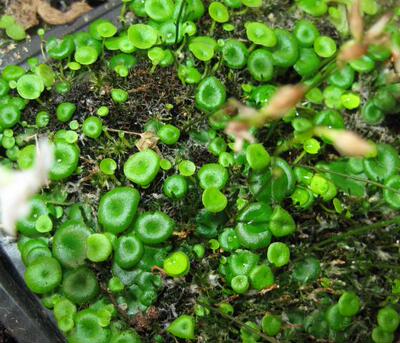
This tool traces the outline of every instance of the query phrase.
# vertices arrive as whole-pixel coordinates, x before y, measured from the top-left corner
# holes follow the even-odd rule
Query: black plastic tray
[[[51,312],[45,309],[41,304],[39,299],[28,290],[23,279],[25,268],[22,262],[16,243],[3,238],[0,241],[0,321],[12,336],[20,343],[60,343],[65,342],[65,338],[58,330]],[[90,23],[97,19],[102,18],[108,19],[118,25],[117,21],[121,8],[121,0],[111,0],[104,4],[97,7],[71,24],[56,27],[45,34],[46,38],[54,36],[60,37],[87,29]],[[31,40],[21,44],[6,56],[3,57],[3,61],[2,68],[8,65],[13,64],[24,66],[29,58],[36,57],[43,59],[40,46],[41,42],[38,36],[34,35]]]

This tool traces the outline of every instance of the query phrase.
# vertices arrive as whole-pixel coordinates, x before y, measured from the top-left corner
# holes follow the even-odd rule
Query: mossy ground
[[[315,248],[314,244],[328,237],[344,232],[350,228],[387,219],[385,213],[374,211],[375,199],[371,198],[371,207],[369,211],[364,210],[357,201],[347,197],[343,201],[353,215],[351,220],[318,203],[310,212],[296,211],[289,200],[283,205],[291,211],[298,226],[298,232],[290,241],[293,259],[298,259],[313,252],[322,262],[323,278],[308,286],[300,287],[291,283],[278,271],[277,276],[280,280],[280,288],[262,293],[251,292],[240,298],[236,297],[226,289],[223,279],[218,276],[219,254],[208,251],[207,256],[200,262],[193,262],[191,274],[184,280],[166,280],[165,285],[151,313],[135,320],[134,324],[152,343],[152,333],[161,333],[169,343],[174,341],[170,336],[164,335],[165,327],[178,313],[190,312],[198,299],[205,299],[211,304],[217,304],[228,299],[235,308],[235,317],[242,322],[259,319],[266,311],[283,314],[283,319],[292,311],[299,310],[308,313],[320,307],[326,295],[335,295],[347,285],[357,291],[365,305],[352,329],[351,342],[367,342],[374,323],[377,308],[390,295],[393,280],[400,277],[399,241],[395,230],[384,229],[369,235],[334,244],[319,250]],[[206,146],[193,140],[189,133],[206,127],[207,118],[194,108],[193,88],[181,84],[174,68],[158,69],[151,75],[149,63],[139,58],[139,63],[126,78],[118,78],[103,64],[96,65],[93,69],[79,74],[74,80],[72,91],[63,97],[53,92],[43,98],[44,105],[29,106],[24,116],[28,123],[33,123],[36,112],[44,106],[53,116],[57,104],[64,101],[74,102],[78,109],[75,117],[81,124],[87,116],[94,114],[98,107],[104,105],[110,107],[110,115],[103,120],[108,128],[130,132],[142,133],[144,123],[149,119],[154,118],[176,125],[182,129],[181,143],[176,148],[158,144],[163,158],[192,160],[197,166],[217,160],[207,150]],[[136,135],[127,133],[122,137],[116,132],[110,131],[95,141],[81,137],[81,173],[62,186],[69,194],[68,201],[88,204],[95,217],[99,198],[107,189],[120,184],[122,173],[121,167],[114,179],[102,176],[98,167],[100,161],[107,157],[113,158],[121,166],[135,150]],[[193,236],[194,220],[201,196],[197,191],[191,192],[184,202],[171,202],[160,195],[164,177],[158,177],[151,187],[142,191],[141,208],[148,210],[161,209],[175,219],[181,232],[174,240],[177,245],[198,242],[197,238]],[[266,21],[277,27],[292,28],[295,20],[304,15],[291,9],[291,1],[269,1],[261,10],[251,11],[234,19],[236,37],[244,37],[244,23],[248,20]],[[198,342],[240,342],[239,327],[230,321],[214,313],[199,319],[197,330]],[[389,118],[379,127],[372,129],[361,123],[358,113],[346,113],[345,118],[349,127],[358,131],[377,141],[390,143],[400,148],[398,135],[400,128],[397,118]],[[219,66],[216,75],[224,81],[229,95],[242,100],[241,84],[249,82],[249,76],[246,71],[233,74],[225,67]],[[268,150],[273,150],[278,140],[287,139],[288,131],[283,123],[261,131],[259,138]],[[112,88],[123,88],[130,93],[129,99],[125,104],[119,105],[113,103],[109,94]],[[246,181],[240,174],[233,172],[234,186],[226,191],[232,201],[236,196],[238,187],[246,187]],[[322,32],[340,40],[329,22],[315,20]],[[361,84],[367,98],[375,75],[371,75]],[[299,81],[297,77],[285,74],[278,78],[278,82],[285,84]],[[43,129],[42,133],[54,132],[63,126],[53,119],[48,129]],[[296,342],[309,342],[314,339],[299,332],[296,337]],[[198,25],[205,33],[211,25],[206,19]],[[293,152],[285,157],[291,162],[297,157]],[[228,36],[226,32],[217,29],[220,37]],[[310,164],[317,162],[317,158],[310,158]],[[167,110],[167,104],[173,104],[172,110]]]

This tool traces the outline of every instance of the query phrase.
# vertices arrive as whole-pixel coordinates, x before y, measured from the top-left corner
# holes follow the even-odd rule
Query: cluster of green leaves
[[[210,278],[217,273],[223,289],[218,298],[220,313],[233,317],[233,307],[227,302],[232,296],[241,299],[277,289],[304,289],[315,286],[322,273],[319,260],[307,250],[293,257],[297,241],[295,214],[334,213],[343,223],[368,214],[370,195],[383,199],[375,206],[389,214],[400,208],[400,158],[396,148],[388,144],[378,144],[376,156],[345,158],[332,154],[332,139],[323,135],[315,136],[315,127],[345,129],[348,116],[356,116],[361,106],[361,117],[367,124],[377,125],[398,112],[399,83],[385,84],[384,73],[377,77],[370,97],[366,102],[360,80],[368,74],[382,70],[392,55],[383,45],[371,46],[365,55],[341,68],[335,59],[340,42],[322,33],[312,20],[302,19],[295,22],[292,30],[274,27],[253,19],[244,23],[243,36],[238,37],[234,19],[244,11],[262,11],[263,2],[259,0],[212,2],[207,6],[200,0],[135,0],[124,2],[123,10],[134,12],[139,21],[118,31],[111,21],[100,19],[90,24],[88,31],[46,40],[46,55],[57,64],[42,64],[36,59],[29,60],[29,70],[13,65],[4,67],[0,81],[0,140],[3,148],[1,165],[29,169],[35,163],[36,147],[29,141],[39,132],[48,131],[54,146],[55,162],[50,174],[51,188],[31,200],[32,210],[28,217],[18,222],[19,248],[26,268],[25,281],[32,292],[42,295],[45,306],[52,308],[59,327],[72,343],[141,342],[127,319],[143,313],[157,302],[166,278],[195,280],[196,272],[191,266],[215,259],[215,270],[208,271]],[[71,89],[81,74],[100,72],[104,66],[115,76],[126,79],[135,78],[135,67],[144,59],[150,61],[149,74],[159,68],[170,68],[190,91],[194,115],[203,126],[160,120],[156,115],[141,128],[139,141],[127,140],[122,128],[110,129],[114,115],[131,116],[129,105],[133,100],[129,89],[113,87],[104,93],[110,100],[84,114],[79,101],[72,101]],[[244,343],[256,342],[267,336],[284,337],[294,342],[299,334],[339,342],[351,340],[351,325],[359,316],[361,301],[350,285],[339,285],[335,293],[342,294],[338,300],[326,293],[318,303],[318,308],[305,311],[287,311],[287,316],[267,313],[263,318],[241,324],[240,337]],[[251,132],[261,143],[245,143],[242,151],[235,151],[234,139],[223,133],[233,115],[224,106],[238,75],[245,75],[246,82],[235,86],[247,105],[256,109],[266,106],[277,92],[280,80],[286,75],[299,79],[310,88],[302,105],[288,113],[281,124],[268,124]],[[92,204],[96,218],[89,204],[68,203],[67,193],[58,191],[72,181],[83,180],[87,145],[101,143],[110,148],[115,140],[110,136],[116,130],[122,143],[123,154],[99,156],[94,171],[85,178],[100,177],[107,182],[98,186],[99,201]],[[210,300],[208,304],[198,302],[191,313],[180,313],[165,331],[176,337],[191,340],[196,338],[196,322],[211,314],[215,304]],[[324,0],[298,0],[295,6],[314,17],[328,14],[341,34],[349,25],[343,15],[351,4],[346,2],[331,6]],[[391,308],[378,312],[378,326],[371,334],[375,342],[391,342],[398,324]],[[194,213],[189,223],[178,222],[168,210],[169,206]],[[205,155],[201,162],[188,160],[192,146],[187,142],[203,147]],[[363,13],[372,15],[379,11],[374,0],[363,2]],[[155,204],[161,199],[166,207],[151,211],[144,199],[150,196]],[[387,29],[394,42],[400,35],[394,18]],[[57,94],[55,108],[46,105],[47,89]],[[35,119],[25,116],[30,107],[39,106]],[[183,241],[172,239],[174,233],[191,237]],[[151,333],[151,339],[158,342],[161,336]],[[289,130],[276,132],[279,125]],[[200,28],[200,20],[210,26]],[[133,142],[140,149],[133,152]],[[223,32],[223,39],[214,32]]]
[[[9,15],[3,15],[0,19],[0,29],[3,29],[6,35],[11,39],[16,41],[20,41],[26,38],[26,33],[24,27],[16,21],[14,17]]]

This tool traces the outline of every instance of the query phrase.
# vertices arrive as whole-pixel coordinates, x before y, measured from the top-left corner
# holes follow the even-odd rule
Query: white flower
[[[0,218],[1,228],[8,236],[16,236],[16,225],[17,221],[30,214],[30,198],[38,192],[42,186],[46,185],[48,181],[48,175],[53,163],[53,151],[47,139],[41,139],[37,145],[35,164],[31,169],[23,171],[12,171],[0,166]]]

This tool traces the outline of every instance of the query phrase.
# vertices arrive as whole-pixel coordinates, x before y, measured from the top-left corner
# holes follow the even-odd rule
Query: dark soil
[[[17,343],[11,336],[5,328],[0,324],[0,343]]]

